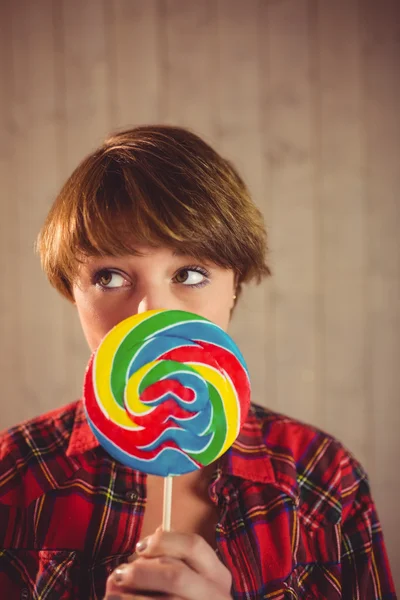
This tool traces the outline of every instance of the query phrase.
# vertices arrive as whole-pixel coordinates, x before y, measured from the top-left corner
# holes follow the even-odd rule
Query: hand
[[[171,532],[165,532],[158,528],[155,533],[137,546],[135,555],[132,561],[117,568],[107,580],[105,600],[142,600],[162,596],[171,600],[226,600],[231,599],[230,593],[232,582],[231,574],[220,561],[213,550],[200,535]]]

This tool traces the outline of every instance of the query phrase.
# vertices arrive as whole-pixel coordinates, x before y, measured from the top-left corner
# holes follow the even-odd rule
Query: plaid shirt
[[[211,500],[220,508],[217,542],[219,556],[233,575],[233,597],[239,599],[380,599],[395,599],[395,593],[379,523],[364,471],[356,461],[337,441],[316,429],[253,405],[235,445],[219,460],[209,491]],[[113,461],[98,444],[88,426],[81,401],[11,429],[0,437],[0,596],[6,600],[103,599],[106,580],[111,571],[131,554],[138,539],[145,506],[145,476]]]

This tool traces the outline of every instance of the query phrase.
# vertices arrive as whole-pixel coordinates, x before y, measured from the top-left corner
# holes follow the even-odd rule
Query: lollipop
[[[89,424],[100,443],[113,458],[134,469],[166,477],[187,473],[213,462],[233,444],[247,415],[250,401],[250,386],[247,368],[239,349],[227,333],[206,319],[194,314],[176,310],[154,310],[131,317],[120,323],[108,333],[90,360],[84,383],[84,401]]]

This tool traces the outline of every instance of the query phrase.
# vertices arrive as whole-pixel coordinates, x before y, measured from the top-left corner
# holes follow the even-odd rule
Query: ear
[[[235,275],[232,292],[232,298],[230,307],[231,313],[236,305],[238,293],[240,285],[239,287],[238,282],[238,275]]]

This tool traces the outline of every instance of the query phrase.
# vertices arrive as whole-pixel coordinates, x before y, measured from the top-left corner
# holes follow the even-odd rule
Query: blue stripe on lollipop
[[[247,373],[248,371],[244,358],[239,349],[228,334],[216,327],[214,323],[203,321],[195,321],[191,322],[187,321],[186,322],[174,324],[163,330],[155,332],[146,339],[156,337],[159,339],[166,336],[177,337],[185,341],[183,345],[188,345],[192,340],[197,341],[202,341],[219,346],[224,349],[228,349],[240,362]]]
[[[141,459],[133,456],[122,450],[102,433],[93,423],[89,418],[88,420],[89,424],[103,448],[116,460],[129,467],[135,469],[152,474],[159,475],[163,472],[163,476],[185,474],[201,467],[188,456],[178,449],[172,448],[164,448],[157,456],[147,459]]]

